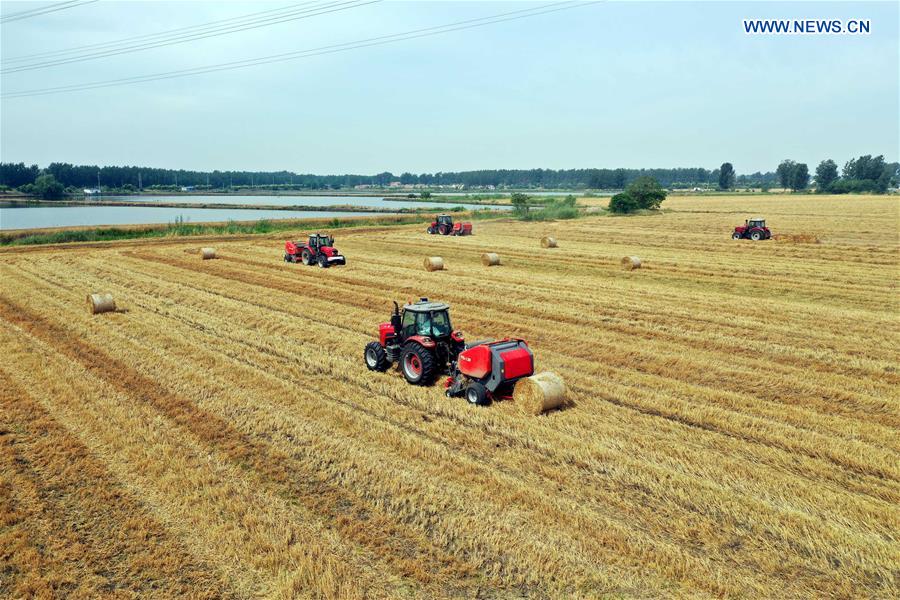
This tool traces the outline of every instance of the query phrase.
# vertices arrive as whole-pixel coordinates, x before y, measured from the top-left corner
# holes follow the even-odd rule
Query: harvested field
[[[900,580],[900,349],[898,345],[898,199],[881,197],[722,197],[669,199],[661,215],[533,223],[485,220],[470,237],[428,236],[420,225],[338,230],[336,243],[349,265],[329,270],[282,262],[283,240],[295,234],[203,240],[216,248],[218,260],[197,260],[197,240],[134,240],[84,246],[5,248],[0,258],[0,597],[325,597],[329,598],[548,597],[896,597]],[[448,301],[455,326],[473,340],[514,334],[528,339],[540,370],[558,372],[567,384],[567,407],[541,416],[527,415],[507,401],[480,409],[444,396],[440,387],[410,387],[396,370],[372,374],[362,362],[363,347],[389,315],[390,301],[420,296]],[[774,233],[815,231],[819,244],[734,241],[732,227],[755,215],[765,216]],[[84,297],[96,289],[111,292],[120,311],[90,316]],[[564,253],[542,251],[535,240],[548,235],[564,241]],[[442,256],[453,269],[427,273],[421,263],[428,256]],[[621,257],[637,255],[647,264],[634,274],[622,271]],[[496,251],[503,256],[503,269],[484,269],[481,254]]]

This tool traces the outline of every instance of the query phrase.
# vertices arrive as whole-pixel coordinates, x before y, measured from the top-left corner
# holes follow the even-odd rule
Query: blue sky
[[[825,157],[842,163],[856,154],[880,154],[897,161],[900,131],[899,3],[783,2],[604,2],[567,11],[415,40],[239,70],[74,93],[2,100],[0,152],[4,161],[128,164],[195,169],[277,169],[321,173],[429,172],[486,168],[527,168],[716,166],[729,159],[740,173],[774,169],[784,157],[815,165]],[[345,11],[190,43],[29,72],[5,74],[0,80],[3,93],[176,70],[368,38],[546,4],[510,2],[382,2]],[[2,25],[3,59],[188,26],[293,4],[286,2],[99,2]],[[871,18],[871,36],[748,36],[742,32],[742,18]],[[34,8],[46,3],[2,2],[3,15]]]

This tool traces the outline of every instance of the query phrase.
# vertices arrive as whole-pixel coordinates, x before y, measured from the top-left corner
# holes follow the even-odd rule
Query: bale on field
[[[555,238],[548,236],[543,236],[540,241],[542,248],[557,248],[557,241]]]
[[[426,270],[430,272],[444,269],[444,260],[440,257],[429,257],[424,259],[424,266]]]
[[[484,253],[481,257],[481,261],[484,266],[493,266],[500,265],[500,258],[498,254],[494,253]]]
[[[216,249],[207,247],[205,248],[201,248],[201,256],[203,260],[212,259],[216,259]]]
[[[538,415],[546,411],[563,406],[566,396],[566,386],[562,379],[553,372],[545,371],[529,377],[521,379],[515,384],[513,391],[513,401],[520,409],[529,414]]]
[[[624,269],[629,270],[637,269],[641,267],[641,259],[636,256],[627,256],[623,257],[621,262]]]
[[[87,301],[91,314],[96,314],[114,311],[116,310],[116,305],[113,297],[111,293],[95,293],[87,295]]]

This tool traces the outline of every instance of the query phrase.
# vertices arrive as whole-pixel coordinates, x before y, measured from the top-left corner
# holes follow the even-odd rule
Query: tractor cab
[[[442,225],[446,225],[452,227],[453,223],[452,216],[445,214],[436,216],[436,222],[439,226]]]
[[[452,332],[452,328],[449,313],[449,305],[437,302],[430,302],[425,298],[418,302],[404,306],[399,331],[402,339],[406,340],[416,336],[420,336],[437,340],[449,338]]]
[[[750,229],[756,228],[765,229],[766,227],[765,223],[765,219],[754,219],[747,221]]]
[[[332,247],[334,243],[334,238],[324,234],[320,234],[312,234],[309,236],[308,245],[309,247],[318,249],[325,247]]]

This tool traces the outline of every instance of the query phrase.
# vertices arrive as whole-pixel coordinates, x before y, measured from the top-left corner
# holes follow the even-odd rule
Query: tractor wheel
[[[762,232],[758,231],[752,231],[750,235],[751,240],[756,241],[760,241],[762,238]]]
[[[738,240],[742,239],[742,234],[738,232],[734,232],[732,237],[734,240]]]
[[[465,394],[466,399],[470,404],[477,405],[485,405],[487,402],[487,393],[485,388],[481,383],[475,382],[471,382],[467,388]]]
[[[312,260],[312,256],[310,252],[307,250],[303,250],[302,254],[301,255],[301,260],[303,264],[309,266],[313,264]]]
[[[435,234],[436,232],[434,228],[430,226],[428,228],[427,226],[426,232],[429,234]]]
[[[320,254],[318,258],[318,263],[319,267],[324,268],[328,268],[329,264],[327,258],[324,254]]]
[[[367,344],[365,348],[364,357],[367,366],[369,370],[382,372],[386,370],[390,367],[391,363],[388,359],[385,350],[378,341],[372,341]]]
[[[430,385],[434,379],[435,371],[434,358],[430,352],[418,343],[412,342],[407,345],[403,350],[401,354],[400,361],[401,368],[408,383],[415,385]]]
[[[284,256],[284,261],[288,263],[290,263],[291,262],[291,258],[289,254],[285,253]]]

